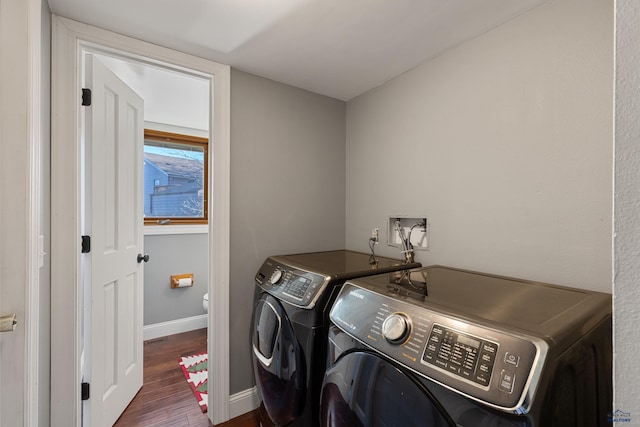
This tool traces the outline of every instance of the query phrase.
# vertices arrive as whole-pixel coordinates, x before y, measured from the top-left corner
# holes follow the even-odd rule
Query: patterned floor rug
[[[207,387],[208,370],[207,366],[208,362],[208,354],[205,353],[193,355],[179,358],[179,365],[197,400],[203,412],[207,412],[207,404],[208,400]]]

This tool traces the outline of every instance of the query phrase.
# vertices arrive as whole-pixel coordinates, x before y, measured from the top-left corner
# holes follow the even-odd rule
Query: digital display
[[[457,342],[476,348],[476,349],[480,347],[480,342],[476,340],[461,334],[457,336]]]
[[[300,283],[298,284],[304,285],[308,284],[310,281],[310,279],[302,277],[297,277],[296,281]]]

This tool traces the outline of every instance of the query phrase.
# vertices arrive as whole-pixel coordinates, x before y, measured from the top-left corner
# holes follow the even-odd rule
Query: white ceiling
[[[369,90],[462,42],[483,33],[548,0],[179,0],[49,0],[50,7],[55,14],[226,64],[238,69],[314,92],[346,101]]]
[[[209,121],[209,108],[210,80],[156,66],[93,53],[105,65],[144,100],[144,113],[145,127],[185,134],[208,137]],[[157,126],[170,125],[173,129],[161,128]]]

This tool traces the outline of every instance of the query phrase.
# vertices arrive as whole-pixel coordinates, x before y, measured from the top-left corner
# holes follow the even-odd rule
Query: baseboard
[[[144,326],[143,331],[143,340],[147,340],[190,331],[205,328],[207,327],[207,321],[208,315],[206,314],[165,322],[158,323]]]
[[[229,414],[231,419],[252,411],[256,409],[260,404],[260,399],[259,399],[256,387],[245,390],[230,396],[229,407]]]

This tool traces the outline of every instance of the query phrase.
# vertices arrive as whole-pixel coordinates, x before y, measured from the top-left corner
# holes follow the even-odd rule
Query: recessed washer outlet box
[[[400,234],[397,229],[397,221],[400,221],[400,226],[404,233],[405,237],[410,238],[414,250],[429,250],[429,224],[426,216],[417,217],[399,216],[389,216],[387,227],[387,245],[394,247],[401,248],[401,239]]]

